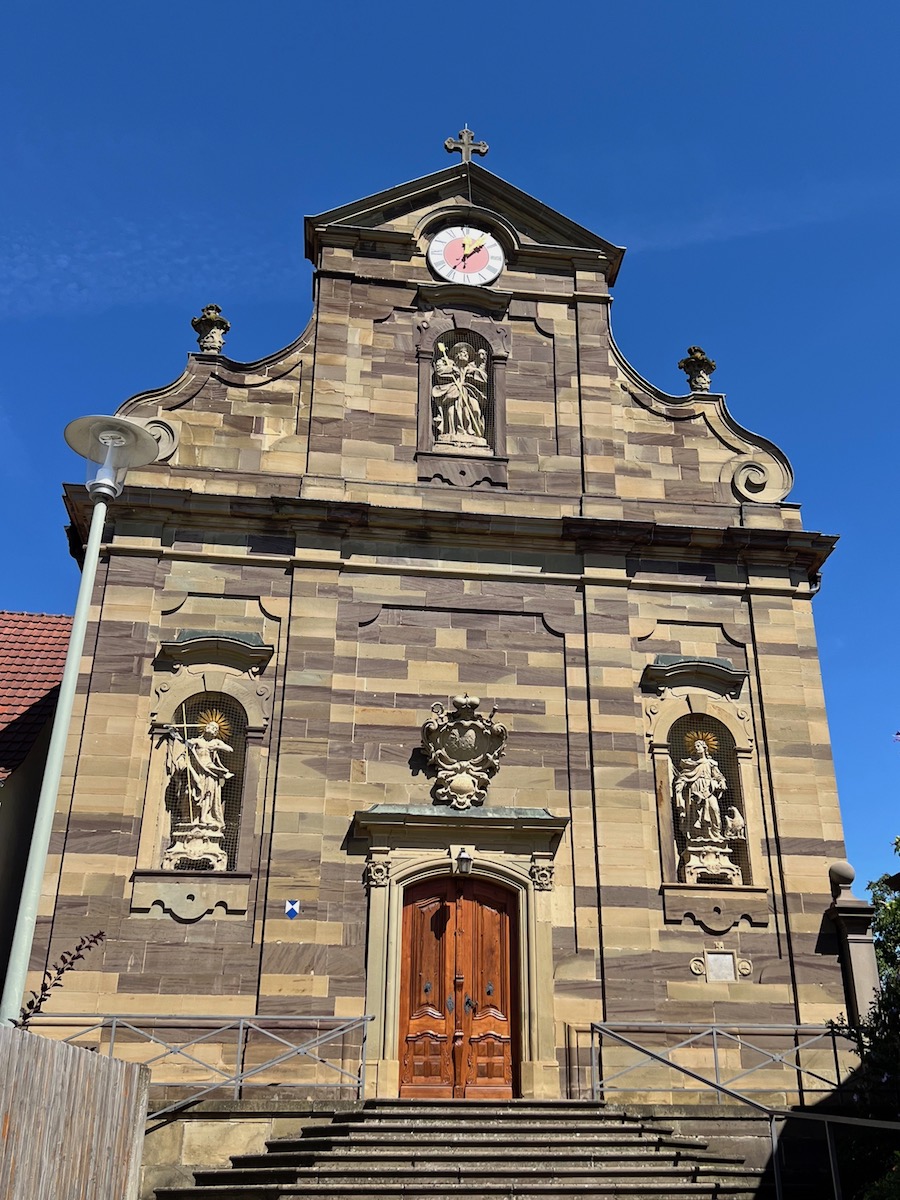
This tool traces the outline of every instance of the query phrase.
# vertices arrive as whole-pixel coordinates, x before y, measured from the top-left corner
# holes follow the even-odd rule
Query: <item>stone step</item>
[[[499,1156],[487,1157],[478,1149],[430,1151],[427,1157],[428,1164],[434,1166],[445,1163],[468,1166],[486,1174],[506,1169],[509,1164],[520,1164],[521,1169],[530,1172],[537,1163],[554,1166],[564,1164],[594,1172],[637,1162],[644,1169],[667,1166],[688,1170],[695,1166],[741,1169],[744,1160],[736,1155],[718,1155],[694,1149],[642,1147],[620,1149],[605,1147],[579,1147],[575,1152],[561,1148],[535,1152],[518,1147],[509,1147]],[[336,1150],[324,1160],[312,1155],[281,1154],[232,1155],[232,1166],[206,1169],[195,1173],[196,1182],[206,1185],[215,1182],[226,1183],[236,1171],[243,1177],[260,1177],[261,1173],[277,1170],[279,1180],[287,1173],[307,1172],[317,1166],[326,1168],[331,1164],[351,1164],[358,1170],[361,1163],[376,1165],[380,1171],[388,1164],[401,1171],[417,1162],[417,1147],[399,1147],[368,1154],[356,1153],[349,1149]]]
[[[445,1200],[463,1196],[494,1200],[551,1200],[555,1197],[580,1197],[584,1200],[679,1200],[763,1200],[760,1172],[746,1167],[738,1155],[713,1153],[703,1139],[676,1135],[671,1128],[646,1125],[622,1112],[606,1113],[598,1105],[573,1102],[536,1102],[390,1101],[366,1103],[361,1110],[336,1114],[330,1123],[311,1122],[290,1137],[268,1140],[266,1153],[233,1155],[231,1168],[197,1170],[194,1187],[159,1188],[157,1200],[338,1200],[342,1197],[364,1200]]]
[[[314,1200],[353,1195],[358,1200],[383,1200],[387,1197],[399,1200],[456,1200],[460,1197],[491,1197],[495,1200],[519,1200],[523,1197],[578,1197],[582,1200],[609,1200],[626,1196],[636,1200],[717,1200],[725,1196],[735,1200],[762,1200],[756,1180],[719,1183],[706,1180],[695,1183],[671,1180],[611,1180],[598,1179],[588,1182],[506,1181],[480,1180],[474,1188],[472,1182],[442,1183],[439,1189],[432,1186],[425,1188],[415,1180],[396,1183],[380,1180],[374,1189],[371,1182],[360,1183],[336,1182],[325,1184],[304,1181],[296,1185],[243,1185],[206,1188],[157,1188],[157,1200]]]
[[[746,1177],[757,1173],[739,1164],[728,1164],[716,1161],[679,1163],[652,1159],[589,1163],[550,1162],[536,1159],[529,1163],[504,1164],[495,1161],[490,1165],[491,1178],[530,1177],[539,1172],[552,1173],[560,1177],[601,1175],[605,1178],[623,1178],[650,1173],[663,1177]],[[391,1162],[340,1160],[327,1159],[303,1168],[290,1168],[304,1179],[322,1178],[328,1176],[355,1176],[364,1173],[372,1177],[395,1176],[399,1178],[436,1178],[450,1175],[475,1179],[484,1177],[483,1165],[478,1161],[460,1161],[437,1164],[409,1159],[405,1161]]]
[[[336,1181],[344,1182],[397,1183],[412,1179],[438,1186],[444,1182],[455,1183],[465,1179],[480,1181],[488,1177],[517,1184],[530,1181],[539,1175],[543,1181],[558,1182],[581,1179],[610,1181],[651,1176],[654,1181],[664,1179],[723,1182],[757,1179],[756,1173],[737,1164],[730,1165],[719,1162],[685,1163],[648,1161],[624,1163],[620,1160],[575,1164],[543,1161],[507,1166],[470,1160],[463,1164],[440,1166],[398,1162],[388,1163],[322,1163],[306,1168],[294,1166],[280,1167],[273,1164],[257,1169],[220,1169],[195,1172],[195,1183],[200,1188],[233,1185],[247,1185],[317,1183]]]
[[[309,1166],[324,1154],[334,1158],[370,1159],[374,1161],[406,1160],[419,1156],[423,1147],[427,1147],[429,1161],[463,1161],[473,1159],[484,1162],[522,1161],[529,1162],[539,1156],[548,1161],[595,1161],[664,1160],[739,1163],[743,1161],[739,1155],[721,1155],[700,1147],[670,1139],[662,1139],[640,1143],[609,1141],[538,1143],[524,1145],[518,1138],[486,1145],[449,1146],[436,1142],[432,1145],[417,1140],[411,1145],[397,1145],[394,1140],[381,1145],[362,1142],[332,1143],[322,1151],[283,1151],[277,1141],[268,1153],[232,1156],[233,1167],[243,1169],[256,1169],[270,1164],[276,1166]]]
[[[503,1120],[514,1118],[518,1120],[565,1121],[580,1121],[586,1119],[602,1120],[622,1124],[640,1123],[638,1119],[621,1112],[612,1112],[599,1105],[558,1102],[552,1105],[540,1105],[523,1102],[511,1102],[508,1107],[497,1103],[458,1101],[420,1101],[414,1105],[384,1104],[344,1114],[336,1119],[359,1122],[387,1119],[392,1120],[427,1119],[445,1121],[473,1122],[496,1119]]]
[[[411,1119],[407,1121],[374,1120],[363,1123],[342,1123],[329,1126],[310,1126],[301,1131],[298,1136],[276,1140],[298,1145],[309,1140],[324,1137],[340,1138],[378,1135],[382,1137],[407,1137],[414,1132],[417,1138],[436,1138],[449,1142],[467,1142],[474,1137],[527,1137],[531,1140],[555,1135],[576,1139],[607,1134],[628,1137],[636,1141],[643,1137],[676,1136],[671,1128],[613,1125],[600,1121],[585,1121],[574,1124],[546,1123],[542,1121],[522,1122],[517,1119],[500,1121],[493,1124],[475,1123],[466,1126],[456,1125],[449,1127],[435,1121]]]
[[[527,1111],[550,1113],[559,1112],[593,1112],[606,1110],[605,1102],[589,1100],[534,1100],[516,1099],[504,1101],[471,1099],[411,1099],[373,1100],[365,1101],[359,1111],[363,1113],[384,1112],[417,1112],[428,1108],[445,1112],[478,1112],[492,1109],[505,1113]],[[621,1115],[619,1111],[610,1115]]]

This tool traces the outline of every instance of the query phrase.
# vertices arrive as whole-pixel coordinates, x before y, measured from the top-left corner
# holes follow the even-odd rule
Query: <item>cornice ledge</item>
[[[363,226],[336,222],[317,225],[312,230],[318,249],[325,244],[345,247],[355,245],[363,241],[407,246],[411,248],[415,247],[415,235],[409,231],[393,229],[381,226]]]
[[[511,831],[540,833],[560,838],[569,824],[569,817],[555,817],[546,809],[491,807],[456,810],[448,806],[402,805],[383,804],[354,813],[353,823],[356,834],[370,839],[389,830],[437,831],[475,834],[488,828],[495,832]]]
[[[747,561],[759,556],[782,565],[786,563],[818,569],[834,548],[838,537],[809,531],[772,529],[742,526],[698,527],[580,516],[561,517],[564,536],[571,538],[582,552],[604,550],[612,546],[625,548],[638,552],[652,546],[661,549],[678,549],[691,558],[722,550],[728,551],[735,561]]]
[[[576,551],[587,554],[614,549],[628,554],[676,549],[693,560],[723,550],[736,562],[797,566],[813,575],[823,564],[838,541],[836,537],[815,532],[741,526],[699,527],[660,524],[656,522],[571,515],[530,517],[517,514],[448,511],[440,509],[388,507],[335,498],[323,499],[273,495],[245,496],[194,491],[185,489],[127,486],[112,515],[150,514],[159,521],[169,514],[186,519],[224,521],[240,518],[317,525],[337,537],[360,531],[417,534],[463,541],[471,539],[527,536],[531,544],[571,542]],[[83,485],[65,484],[65,505],[79,536],[85,537],[92,506]]]

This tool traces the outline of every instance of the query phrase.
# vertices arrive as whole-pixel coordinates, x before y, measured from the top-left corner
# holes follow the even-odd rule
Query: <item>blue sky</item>
[[[492,146],[485,166],[628,250],[615,292],[614,324],[620,347],[641,373],[666,390],[683,390],[676,364],[690,342],[702,345],[719,363],[715,379],[737,420],[777,442],[790,456],[807,527],[842,536],[814,605],[850,856],[862,882],[897,865],[889,846],[900,831],[897,656],[896,457],[900,448],[894,355],[900,258],[896,75],[900,10],[891,4],[658,2],[390,4],[274,2],[34,5],[18,1],[6,9],[0,93],[5,184],[0,194],[0,437],[5,450],[2,608],[71,612],[78,582],[64,539],[60,482],[81,478],[81,466],[62,443],[61,429],[74,415],[115,409],[127,396],[177,377],[195,341],[189,319],[214,300],[232,321],[228,353],[251,361],[294,339],[309,315],[310,273],[302,252],[302,217],[448,165],[442,142],[466,122]]]

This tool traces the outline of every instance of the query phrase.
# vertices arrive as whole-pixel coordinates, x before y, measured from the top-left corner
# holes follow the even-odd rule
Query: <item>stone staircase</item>
[[[360,1111],[335,1115],[328,1124],[305,1125],[295,1136],[267,1141],[267,1153],[232,1156],[232,1168],[195,1171],[195,1186],[156,1189],[157,1200],[278,1200],[282,1198],[403,1197],[407,1200],[443,1200],[460,1196],[508,1198],[575,1196],[588,1200],[621,1197],[635,1200],[673,1198],[757,1200],[769,1190],[761,1187],[761,1171],[745,1166],[741,1158],[711,1151],[707,1143],[587,1102],[396,1101],[368,1101]]]

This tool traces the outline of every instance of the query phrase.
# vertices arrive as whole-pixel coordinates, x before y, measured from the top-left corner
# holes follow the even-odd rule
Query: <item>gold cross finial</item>
[[[461,152],[461,162],[466,163],[470,162],[473,153],[482,156],[486,155],[489,148],[485,141],[475,142],[473,133],[467,125],[459,132],[458,139],[446,138],[444,145],[448,153]]]

